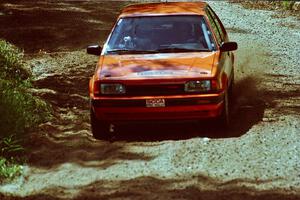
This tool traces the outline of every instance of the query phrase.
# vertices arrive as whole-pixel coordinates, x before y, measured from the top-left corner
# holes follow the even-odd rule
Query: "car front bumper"
[[[147,120],[182,119],[197,119],[214,118],[219,116],[222,113],[224,94],[222,93],[218,94],[207,94],[195,95],[173,96],[137,97],[96,97],[91,100],[91,105],[94,112],[98,120],[113,121],[128,121]],[[165,107],[146,107],[146,99],[165,99]]]

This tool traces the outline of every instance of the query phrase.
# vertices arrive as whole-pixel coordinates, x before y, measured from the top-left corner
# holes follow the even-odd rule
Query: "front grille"
[[[223,98],[223,95],[221,95],[217,97],[197,98],[192,98],[172,99],[165,99],[166,107],[179,106],[184,106],[201,105],[216,104],[221,102]],[[146,101],[145,99],[125,100],[119,100],[112,99],[108,100],[92,100],[92,102],[93,106],[98,107],[146,107]]]
[[[170,85],[166,84],[161,84],[163,85],[127,85],[126,88],[126,95],[131,96],[147,96],[166,95],[177,95],[184,94],[184,84],[174,84]]]

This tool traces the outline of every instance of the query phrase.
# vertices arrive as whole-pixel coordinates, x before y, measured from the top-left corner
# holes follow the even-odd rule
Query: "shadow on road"
[[[118,136],[117,134],[114,142],[102,141],[97,141],[92,138],[90,129],[88,101],[79,101],[75,98],[70,98],[66,101],[62,96],[84,92],[85,81],[76,80],[76,77],[83,77],[77,74],[72,81],[65,81],[57,76],[53,79],[47,78],[39,80],[39,87],[49,87],[58,92],[50,97],[46,95],[41,96],[50,102],[56,101],[52,104],[56,111],[54,120],[40,126],[40,128],[30,135],[28,142],[27,148],[30,152],[28,162],[32,165],[47,169],[59,167],[62,163],[76,163],[83,166],[106,168],[123,160],[143,160],[147,161],[152,159],[156,156],[131,152],[127,148],[132,144],[124,145],[124,141],[129,142],[148,142],[170,140],[183,140],[200,137],[220,138],[233,137],[238,137],[246,133],[251,127],[262,119],[265,107],[264,102],[260,99],[259,92],[256,87],[256,81],[250,77],[237,81],[234,92],[236,97],[234,105],[233,123],[232,127],[229,131],[225,132],[217,127],[213,121],[206,121],[196,122],[192,121],[170,122],[158,122],[134,123],[117,126]],[[84,69],[81,73],[86,73]],[[76,109],[72,106],[76,105]]]
[[[189,186],[180,188],[175,186],[188,183],[188,179],[162,179],[145,176],[123,181],[97,181],[90,184],[79,190],[76,188],[77,193],[73,199],[76,200],[90,199],[88,200],[109,199],[173,199],[218,200],[229,200],[227,199],[236,200],[265,200],[269,199],[276,200],[296,200],[300,198],[299,194],[286,194],[277,190],[275,191],[269,190],[265,190],[261,193],[250,187],[242,186],[238,184],[252,184],[246,180],[238,180],[234,183],[230,182],[222,182],[203,175],[199,175],[192,178],[200,184],[193,186]],[[43,199],[59,200],[66,199],[47,195],[48,194],[59,194],[63,195],[67,191],[74,188],[71,188],[58,187],[45,190],[43,194],[28,196],[30,197],[4,197],[3,200],[45,200]],[[214,185],[218,185],[218,190],[211,189]]]
[[[88,44],[101,43],[109,32],[113,24],[120,9],[129,3],[125,1],[113,1],[108,3],[100,1],[63,1],[59,2],[51,1],[35,1],[3,0],[0,5],[0,38],[4,38],[9,41],[22,48],[28,53],[38,52],[39,50],[46,51],[70,50],[82,49]]]
[[[152,160],[155,156],[140,153],[136,153],[128,150],[126,145],[120,142],[110,143],[111,142],[97,141],[92,138],[89,132],[89,125],[84,122],[79,126],[74,125],[68,126],[67,124],[63,126],[56,126],[49,123],[43,125],[36,133],[31,133],[30,137],[25,145],[26,151],[28,151],[28,156],[27,161],[29,165],[45,169],[50,169],[54,170],[62,164],[67,163],[75,163],[84,167],[95,167],[104,169],[123,161],[135,160],[148,161]],[[77,126],[78,130],[75,130]]]
[[[173,140],[179,140],[188,139],[196,137],[222,138],[235,137],[239,137],[246,133],[252,126],[262,120],[265,108],[265,103],[261,98],[259,94],[261,93],[257,88],[257,80],[251,77],[247,77],[236,82],[234,89],[234,98],[232,109],[233,110],[232,117],[232,125],[229,130],[225,130],[219,127],[217,123],[213,120],[185,121],[168,121],[164,122],[152,121],[144,123],[133,123],[126,125],[120,125],[117,131],[118,134],[116,138],[117,140],[136,141],[150,141]]]
[[[247,77],[236,82],[234,92],[234,98],[232,109],[232,125],[230,129],[226,131],[218,127],[218,125],[214,120],[184,121],[159,121],[133,122],[126,124],[116,124],[116,134],[114,139],[118,141],[122,140],[131,141],[151,141],[174,140],[179,140],[188,139],[196,137],[224,138],[229,137],[238,137],[244,134],[255,124],[262,120],[266,103],[261,99],[260,92],[256,87],[258,82],[252,77]],[[42,88],[49,88],[57,92],[54,94],[44,94],[41,96],[56,107],[63,107],[67,109],[74,107],[81,109],[88,113],[89,105],[87,94],[86,95],[88,79],[83,79],[84,73],[90,73],[87,71],[82,70],[83,74],[69,75],[63,74],[49,77],[42,79],[35,83],[36,86]]]

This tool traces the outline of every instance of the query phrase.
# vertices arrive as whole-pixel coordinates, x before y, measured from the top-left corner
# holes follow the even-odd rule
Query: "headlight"
[[[190,81],[185,84],[185,92],[203,92],[210,91],[211,89],[211,81],[209,80],[199,80],[197,81]]]
[[[104,83],[100,85],[101,90],[101,94],[125,94],[126,90],[125,91],[125,86],[121,84],[104,84]]]

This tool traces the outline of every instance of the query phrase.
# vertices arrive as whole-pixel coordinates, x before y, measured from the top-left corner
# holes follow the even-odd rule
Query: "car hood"
[[[143,79],[147,78],[151,79],[155,78],[159,78],[194,77],[208,77],[212,76],[212,69],[214,64],[214,60],[216,56],[216,52],[190,52],[186,53],[168,53],[154,54],[150,54],[122,55],[105,55],[101,56],[99,63],[100,67],[97,72],[99,77],[103,80],[104,79]]]

